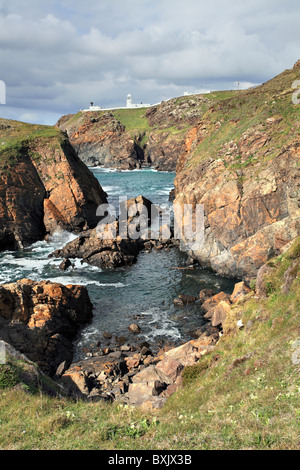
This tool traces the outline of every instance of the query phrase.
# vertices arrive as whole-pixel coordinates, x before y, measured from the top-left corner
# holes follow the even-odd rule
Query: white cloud
[[[29,0],[25,4],[19,0],[8,2],[0,0],[0,78],[7,84],[7,106],[0,106],[0,115],[6,116],[37,118],[38,123],[65,113],[74,112],[87,105],[91,100],[101,105],[123,105],[128,92],[132,93],[134,100],[152,103],[181,94],[186,90],[211,89],[235,87],[237,83],[260,83],[289,67],[299,58],[299,34],[300,6],[298,1],[256,0],[245,2],[238,0],[184,0],[102,0],[98,2],[80,2],[76,0],[49,1]]]

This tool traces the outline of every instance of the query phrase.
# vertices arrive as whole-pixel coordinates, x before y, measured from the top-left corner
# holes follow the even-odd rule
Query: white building
[[[103,108],[99,106],[95,106],[93,102],[90,103],[90,107],[87,109],[82,110],[83,112],[100,111],[106,111],[122,109],[144,108],[148,108],[154,105],[149,104],[145,104],[141,102],[140,104],[135,104],[132,102],[132,98],[131,93],[127,95],[126,103],[126,107],[105,108]]]
[[[127,108],[142,108],[149,107],[153,106],[149,104],[143,104],[142,102],[139,104],[135,104],[132,102],[132,98],[131,94],[128,94],[127,97],[126,104]]]

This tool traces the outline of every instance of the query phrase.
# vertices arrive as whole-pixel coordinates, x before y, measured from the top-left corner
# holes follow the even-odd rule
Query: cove
[[[101,347],[112,345],[123,340],[130,344],[148,342],[154,350],[166,343],[179,344],[190,340],[203,322],[198,303],[175,308],[173,301],[179,294],[198,295],[201,289],[210,288],[231,294],[235,281],[217,276],[208,270],[198,267],[183,270],[174,268],[186,266],[187,256],[176,248],[172,248],[169,252],[153,250],[151,253],[141,252],[135,265],[114,270],[102,270],[77,260],[72,260],[74,267],[62,272],[59,267],[61,259],[48,258],[49,254],[77,236],[66,232],[58,232],[47,241],[40,241],[22,251],[7,251],[0,254],[0,283],[14,282],[19,279],[26,278],[36,281],[47,280],[64,284],[73,284],[86,285],[94,308],[93,321],[82,330],[76,342],[74,361],[82,359],[100,343]],[[109,203],[117,205],[119,196],[132,197],[142,195],[159,205],[169,204],[169,193],[173,187],[174,173],[158,172],[148,169],[132,171],[116,171],[94,167],[93,172],[108,195]],[[127,329],[133,323],[137,323],[142,331],[136,336]]]

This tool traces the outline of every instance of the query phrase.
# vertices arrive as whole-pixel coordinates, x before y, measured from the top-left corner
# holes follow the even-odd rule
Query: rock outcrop
[[[81,159],[89,166],[115,167],[123,170],[139,168],[144,158],[143,152],[136,141],[121,122],[110,112],[97,113],[93,112],[88,112],[64,116],[58,121],[57,126],[60,129],[67,132],[71,143]]]
[[[0,154],[0,250],[21,248],[43,238],[47,233],[51,233],[59,227],[69,231],[80,232],[86,229],[95,227],[99,219],[96,215],[97,206],[106,202],[106,195],[97,180],[78,157],[64,134],[53,127],[28,125],[13,121],[0,119],[0,141],[1,145]]]
[[[95,228],[82,233],[74,240],[65,245],[62,249],[57,250],[51,254],[52,257],[68,259],[78,258],[91,265],[103,268],[116,268],[133,264],[137,261],[137,257],[141,250],[145,249],[149,252],[152,248],[161,249],[164,247],[168,248],[172,246],[173,242],[173,238],[163,239],[162,236],[165,232],[159,232],[155,233],[157,238],[153,240],[149,238],[151,234],[150,227],[152,222],[156,223],[159,212],[157,209],[151,211],[152,205],[150,201],[142,196],[138,196],[123,203],[123,209],[127,208],[124,217],[124,225],[118,220],[108,223],[103,219],[102,223]]]
[[[256,276],[258,270],[271,257],[282,252],[283,248],[299,234],[300,218],[299,204],[300,182],[299,174],[300,144],[299,132],[300,114],[300,106],[292,104],[292,93],[291,84],[300,77],[299,67],[287,71],[270,81],[256,88],[241,92],[237,96],[221,101],[210,108],[198,125],[191,129],[185,141],[185,149],[178,161],[175,183],[175,204],[204,205],[204,242],[193,246],[188,239],[182,247],[203,265],[211,267],[218,274],[248,281]]]
[[[115,268],[135,263],[139,252],[144,247],[140,240],[124,239],[118,236],[104,240],[98,237],[97,228],[86,231],[74,240],[70,242],[61,249],[57,250],[51,255],[52,257],[69,259],[72,258],[78,258],[91,265],[99,267],[110,268]]]
[[[0,285],[0,339],[8,343],[38,365],[46,374],[53,375],[60,364],[65,361],[70,364],[73,357],[73,346],[72,342],[81,327],[92,319],[92,313],[93,307],[90,301],[87,289],[82,286],[69,285],[65,286],[47,281],[36,282],[24,279],[15,283]]]
[[[195,95],[191,97],[181,97],[164,102],[159,105],[148,108],[90,112],[80,112],[74,115],[63,116],[57,123],[58,128],[67,132],[70,141],[80,157],[87,165],[117,168],[121,170],[138,168],[151,166],[158,170],[167,171],[175,171],[177,160],[181,153],[183,148],[186,134],[191,125],[195,125],[214,100],[214,97],[208,96]]]
[[[72,364],[61,376],[59,382],[63,385],[65,390],[68,394],[91,400],[118,400],[139,407],[152,410],[161,408],[169,397],[182,385],[182,373],[185,367],[197,363],[202,356],[213,350],[217,339],[204,333],[197,340],[193,340],[175,348],[169,348],[153,357],[150,350],[144,346],[139,349],[126,345],[115,351],[103,350],[97,355]]]

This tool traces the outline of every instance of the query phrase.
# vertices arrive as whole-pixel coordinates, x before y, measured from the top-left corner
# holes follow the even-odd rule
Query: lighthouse
[[[128,108],[132,107],[132,98],[131,94],[129,94],[127,95],[127,99],[126,103]]]

